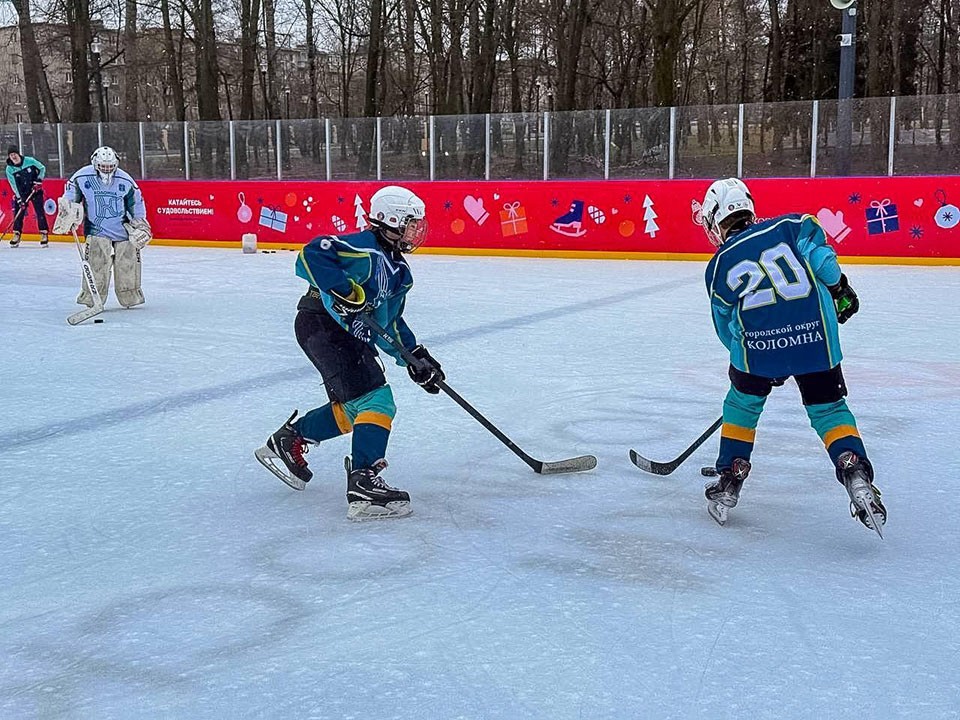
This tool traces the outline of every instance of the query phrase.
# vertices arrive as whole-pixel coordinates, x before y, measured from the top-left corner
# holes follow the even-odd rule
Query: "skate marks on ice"
[[[298,634],[311,611],[297,593],[239,583],[178,585],[117,598],[79,618],[67,615],[59,622],[36,618],[18,623],[22,625],[43,624],[27,634],[32,640],[5,649],[4,667],[0,669],[0,709],[14,713],[4,717],[18,717],[29,708],[39,717],[102,717],[108,708],[124,716],[114,703],[129,704],[140,692],[149,695],[154,711],[162,716],[164,699],[177,706],[186,697],[198,697],[209,684],[207,675],[226,665],[257,661],[265,648],[282,645]],[[257,667],[264,674],[287,672],[286,668]]]
[[[174,394],[163,399],[131,404],[67,420],[0,434],[0,452],[17,447],[99,431],[104,428],[169,412],[181,410],[267,388],[314,377],[314,368],[299,366],[229,382]],[[469,328],[427,336],[427,342],[440,347],[463,340],[471,339],[567,316],[629,301],[639,296],[659,293],[689,285],[689,279],[669,281],[580,303],[574,303],[505,320],[479,324]]]

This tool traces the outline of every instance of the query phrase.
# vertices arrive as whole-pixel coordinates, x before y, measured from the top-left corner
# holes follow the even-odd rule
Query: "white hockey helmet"
[[[92,154],[89,161],[97,173],[101,181],[106,185],[110,184],[118,167],[119,161],[117,154],[110,146],[103,146],[96,149]]]
[[[756,217],[755,208],[751,193],[745,184],[736,177],[718,180],[711,184],[706,193],[702,205],[702,224],[710,241],[718,247],[725,241],[725,235],[731,224],[729,220],[735,216],[749,215],[749,222],[753,222]]]
[[[382,230],[382,236],[402,253],[414,252],[426,239],[427,227],[425,216],[425,204],[415,193],[401,186],[386,186],[375,192],[371,199],[369,217],[371,224]]]

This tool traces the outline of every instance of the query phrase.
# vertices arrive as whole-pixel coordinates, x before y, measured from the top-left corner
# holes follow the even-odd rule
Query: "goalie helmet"
[[[424,202],[413,192],[400,186],[387,186],[377,191],[371,198],[369,218],[372,225],[379,229],[383,238],[401,252],[410,253],[417,249],[426,239],[427,227]]]
[[[716,180],[708,189],[702,204],[702,224],[710,241],[718,247],[725,241],[725,235],[732,223],[731,219],[735,216],[748,216],[751,223],[756,219],[754,203],[748,187],[740,180],[735,178]]]
[[[96,149],[92,154],[90,160],[91,164],[97,173],[101,181],[105,186],[111,183],[119,163],[118,157],[115,151],[109,146],[103,146]]]

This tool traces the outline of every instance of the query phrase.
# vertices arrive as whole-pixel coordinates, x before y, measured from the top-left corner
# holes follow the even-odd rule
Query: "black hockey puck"
[[[94,318],[94,323],[103,323],[103,319],[99,318],[95,319]]]

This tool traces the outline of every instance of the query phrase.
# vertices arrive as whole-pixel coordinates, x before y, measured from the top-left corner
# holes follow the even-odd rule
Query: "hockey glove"
[[[123,226],[127,233],[128,239],[139,250],[146,246],[152,238],[152,230],[147,219],[134,219],[128,222],[124,222]]]
[[[417,361],[406,366],[411,379],[422,387],[430,394],[438,394],[440,389],[438,384],[446,379],[439,362],[432,357],[425,347],[418,345],[411,350],[411,353]]]
[[[845,274],[841,274],[840,281],[835,285],[827,287],[836,305],[838,323],[842,324],[859,311],[859,302],[857,294],[850,286]]]
[[[367,308],[365,293],[362,287],[350,278],[351,292],[348,296],[343,296],[332,290],[330,292],[332,299],[331,307],[342,319],[350,333],[360,341],[366,343],[370,341],[371,331],[361,319],[357,316]]]

